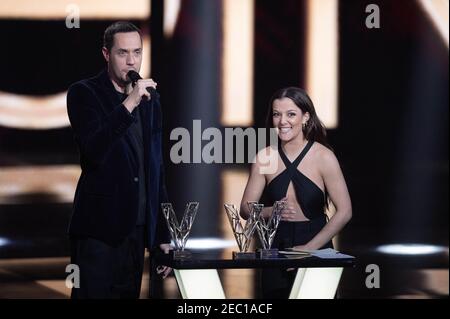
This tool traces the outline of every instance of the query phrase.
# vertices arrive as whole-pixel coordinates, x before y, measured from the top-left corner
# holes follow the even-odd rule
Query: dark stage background
[[[176,127],[184,127],[191,131],[193,120],[201,120],[202,129],[215,126],[223,132],[225,127],[264,127],[268,101],[277,89],[288,86],[308,87],[307,37],[308,1],[290,0],[277,1],[256,0],[253,7],[252,69],[251,86],[251,121],[246,125],[223,123],[224,73],[224,0],[183,0],[180,5],[174,30],[169,37],[164,28],[165,11],[169,8],[169,1],[149,1],[147,16],[98,18],[81,16],[80,28],[66,29],[64,16],[55,19],[0,16],[0,38],[4,39],[0,56],[2,75],[0,79],[0,298],[64,298],[69,295],[64,283],[68,252],[67,226],[70,218],[73,194],[78,175],[78,154],[67,122],[45,123],[53,114],[39,111],[40,105],[50,105],[52,96],[63,95],[71,83],[96,74],[105,66],[101,52],[103,31],[113,21],[125,19],[135,22],[151,39],[151,76],[157,81],[164,111],[164,145],[169,196],[178,212],[189,201],[200,201],[200,208],[190,238],[232,240],[222,203],[242,195],[249,166],[245,164],[175,164],[170,161],[170,150],[176,141],[170,141],[170,132]],[[337,0],[338,68],[337,126],[328,130],[329,140],[341,164],[352,198],[353,218],[337,239],[339,249],[358,258],[357,267],[344,271],[340,289],[343,298],[448,298],[448,11],[447,16],[447,41],[443,38],[419,1],[403,0],[389,1]],[[223,272],[231,297],[252,298],[259,295],[256,276],[251,272]],[[369,289],[365,287],[366,267],[375,263],[381,268],[381,288]],[[380,29],[368,29],[365,24],[367,6],[374,2],[380,7]],[[390,254],[380,251],[380,246],[392,244],[420,249]],[[171,277],[162,287],[164,296],[172,298],[179,295]],[[241,275],[246,288],[240,291],[231,283]],[[30,105],[33,111],[21,113],[21,105]],[[420,248],[437,250],[421,254]],[[232,50],[240,51],[241,47],[231,45]],[[235,197],[227,197],[231,188]],[[244,27],[246,20],[236,22]],[[327,74],[320,74],[327,81]]]

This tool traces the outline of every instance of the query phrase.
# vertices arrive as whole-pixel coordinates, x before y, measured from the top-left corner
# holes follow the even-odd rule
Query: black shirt
[[[138,184],[139,190],[139,196],[138,215],[136,225],[145,225],[146,221],[146,196],[145,175],[145,171],[144,167],[145,163],[144,158],[144,148],[143,129],[141,117],[137,106],[131,114],[135,117],[135,121],[130,127],[127,133],[131,140],[133,145],[132,145],[137,155],[138,169],[138,176],[133,177]],[[120,98],[120,101],[123,102],[127,97],[127,95],[119,92],[117,92]]]

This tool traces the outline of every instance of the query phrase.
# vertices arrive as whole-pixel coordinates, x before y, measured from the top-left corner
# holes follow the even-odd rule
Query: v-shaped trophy
[[[185,246],[194,221],[199,206],[199,202],[189,202],[186,206],[182,219],[180,224],[174,211],[171,203],[162,203],[161,206],[163,213],[167,223],[168,228],[175,246],[175,250],[173,252],[173,258],[178,260],[183,259],[187,259],[191,258],[192,254],[189,250],[185,250]]]
[[[233,251],[233,259],[255,259],[256,257],[255,252],[249,252],[248,250],[250,246],[251,241],[257,225],[259,221],[259,217],[264,206],[265,205],[260,204],[252,205],[250,213],[250,216],[245,223],[244,226],[242,222],[238,211],[234,205],[230,204],[224,204],[225,209],[237,243],[239,248],[239,252]]]
[[[257,224],[257,230],[261,244],[262,244],[262,248],[257,250],[258,254],[261,259],[276,258],[278,257],[278,248],[271,248],[275,236],[281,219],[281,214],[283,210],[286,206],[286,201],[276,201],[273,206],[272,213],[270,217],[265,219],[261,214],[259,217],[259,221]],[[261,205],[255,202],[248,202],[248,206]]]

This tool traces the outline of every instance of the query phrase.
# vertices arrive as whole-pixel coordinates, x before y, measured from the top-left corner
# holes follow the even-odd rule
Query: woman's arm
[[[323,229],[309,242],[305,245],[301,246],[296,246],[296,249],[305,250],[315,250],[319,249],[329,242],[333,237],[339,233],[352,217],[352,209],[351,202],[346,183],[338,161],[336,157],[332,151],[325,149],[319,155],[319,169],[323,179],[326,188],[332,202],[336,208],[336,212]]]
[[[278,167],[278,151],[275,149],[269,146],[258,153],[251,168],[250,174],[240,206],[240,216],[247,220],[250,216],[250,209],[247,202],[258,202],[260,199],[266,185],[266,176],[277,173]],[[273,207],[265,207],[261,213],[262,218],[269,218],[272,214]]]

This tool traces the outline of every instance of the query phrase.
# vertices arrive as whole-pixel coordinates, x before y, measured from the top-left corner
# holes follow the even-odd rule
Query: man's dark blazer
[[[136,225],[138,209],[138,183],[146,182],[147,188],[146,222],[147,230],[147,247],[154,248],[157,244],[170,242],[166,223],[161,212],[160,203],[168,201],[164,182],[161,134],[161,107],[158,95],[149,101],[143,100],[137,108],[141,115],[143,130],[145,170],[146,181],[138,180],[137,154],[133,146],[128,128],[135,121],[135,117],[123,106],[105,69],[97,76],[74,83],[69,89],[67,97],[67,105],[69,118],[80,153],[80,163],[82,171],[76,190],[73,207],[73,213],[68,231],[71,236],[91,237],[113,245],[119,244],[125,237],[131,233]]]

